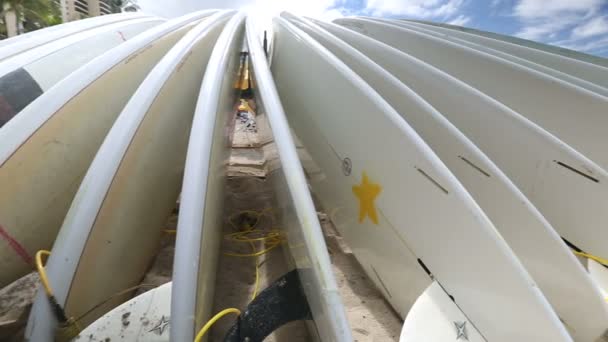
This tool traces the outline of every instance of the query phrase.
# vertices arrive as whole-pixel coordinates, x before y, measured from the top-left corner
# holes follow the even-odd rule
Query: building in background
[[[112,5],[112,0],[59,0],[63,22],[67,22],[81,19],[83,18],[109,14],[119,12],[121,10]]]

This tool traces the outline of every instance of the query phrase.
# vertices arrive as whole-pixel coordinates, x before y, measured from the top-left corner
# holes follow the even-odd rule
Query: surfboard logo
[[[371,181],[365,172],[363,172],[361,184],[352,187],[352,191],[359,201],[359,223],[362,223],[367,216],[374,224],[378,224],[378,216],[375,201],[382,190],[381,186]]]
[[[461,339],[465,341],[469,341],[466,327],[466,321],[460,322],[455,321],[454,323],[456,330],[457,335],[456,340],[460,340]]]
[[[345,176],[350,176],[352,171],[352,163],[351,159],[347,157],[348,158],[344,158],[342,162],[342,169]]]
[[[149,331],[155,333],[159,335],[163,335],[163,334],[168,327],[170,323],[169,319],[165,318],[164,314],[161,318],[161,319],[154,328]]]

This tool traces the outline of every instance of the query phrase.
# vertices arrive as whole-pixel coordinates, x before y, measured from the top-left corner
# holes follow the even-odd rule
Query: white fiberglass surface
[[[608,135],[605,130],[608,125],[608,116],[606,112],[608,105],[608,98],[536,71],[494,56],[426,34],[395,25],[362,19],[341,19],[336,22],[343,24],[426,62],[476,88],[531,120],[608,171],[608,155],[605,150],[608,145]]]
[[[0,164],[4,162],[42,125],[71,98],[79,94],[89,85],[95,81],[102,75],[118,65],[130,64],[138,54],[143,53],[148,49],[155,49],[163,38],[173,32],[185,29],[190,25],[213,14],[214,10],[193,13],[170,21],[149,30],[142,34],[95,58],[63,79],[58,86],[48,91],[38,101],[34,101],[22,111],[27,115],[18,115],[0,128],[0,140],[4,142],[0,147]]]
[[[608,176],[604,170],[544,130],[502,104],[464,83],[413,57],[363,35],[339,26],[316,22],[327,30],[359,50],[400,80],[433,106],[483,151],[513,182],[539,210],[563,238],[589,253],[605,257],[608,253],[608,231],[600,228],[608,219],[607,201],[608,193]]]
[[[233,120],[233,107],[237,100],[238,91],[233,87],[238,76],[239,67],[240,49],[244,35],[244,13],[238,13],[226,25],[215,45],[203,78],[198,97],[189,138],[180,203],[173,274],[173,281],[176,292],[172,299],[171,317],[173,329],[171,335],[173,341],[192,341],[196,333],[211,316],[212,312],[219,248],[222,238],[221,225],[222,219],[226,168],[231,146],[231,124]]]
[[[75,339],[77,341],[81,340],[98,341],[112,341],[116,340],[131,341],[162,342],[168,342],[171,328],[170,311],[171,303],[172,283],[168,282],[156,288],[150,290],[122,304],[98,319],[82,331]]]
[[[496,46],[491,42],[496,42],[495,40],[465,33],[458,31],[446,29],[430,25],[416,24],[399,20],[386,20],[387,23],[393,24],[448,40],[457,44],[469,47],[473,49],[487,53],[521,65],[551,76],[604,96],[608,96],[608,75],[603,76],[603,74],[608,74],[608,68],[603,68],[592,64],[582,63],[585,66],[589,66],[595,69],[593,75],[599,74],[603,82],[596,82],[583,78],[584,76],[577,73],[572,73],[571,71],[579,70],[581,62],[572,60],[578,66],[574,68],[570,68],[557,64],[550,67],[543,63],[543,59],[526,59],[527,55],[518,54],[514,51],[500,49],[500,46]],[[527,49],[523,47],[514,45],[521,49]],[[502,44],[509,44],[503,42],[497,41]],[[526,50],[537,51],[533,49]],[[550,54],[545,55],[555,56]]]
[[[349,341],[353,340],[331,264],[324,238],[313,201],[308,188],[307,183],[280,99],[267,63],[265,55],[252,24],[248,21],[248,43],[256,84],[258,88],[256,105],[267,117],[280,159],[280,167],[270,173],[269,178],[276,192],[278,215],[283,221],[281,226],[286,227],[288,244],[287,251],[297,268],[303,288],[310,306],[317,333],[322,341]]]
[[[608,308],[596,286],[585,270],[552,227],[522,193],[492,161],[443,116],[400,81],[360,52],[309,21],[290,16],[291,20],[327,48],[350,67],[382,95],[421,136],[462,183],[491,220],[526,267],[556,310],[561,319],[578,340],[594,340],[603,334],[608,316]],[[590,310],[594,312],[590,320]]]
[[[35,31],[8,39],[0,41],[0,61],[12,56],[22,53],[30,49],[52,42],[57,39],[98,27],[126,20],[147,17],[146,15],[128,13],[130,14],[117,14],[100,16],[49,27],[41,30]]]
[[[5,60],[0,63],[0,77],[17,69],[28,65],[34,62],[42,60],[64,49],[69,49],[75,45],[86,43],[88,41],[96,42],[98,38],[101,43],[99,53],[91,55],[95,56],[108,49],[103,49],[103,42],[109,38],[114,38],[116,35],[122,42],[126,41],[126,37],[122,40],[120,36],[121,29],[125,29],[134,24],[154,22],[158,24],[163,21],[156,19],[149,19],[144,18],[140,19],[123,21],[109,25],[107,25],[75,34],[69,36],[30,50],[17,56],[12,57]],[[71,54],[79,53],[88,54],[88,51],[81,51],[77,50],[71,50]],[[57,68],[62,69],[61,64],[52,64]],[[71,58],[76,56],[67,55]],[[88,60],[93,59],[89,56]]]
[[[120,25],[110,27],[102,32],[98,32],[93,36],[87,37],[83,40],[54,52],[23,67],[36,81],[43,91],[51,87],[68,74],[96,57],[143,32],[162,23],[162,21],[154,19],[145,19],[135,22],[130,21]],[[49,69],[49,65],[54,66]]]
[[[411,306],[412,287],[421,286],[413,300],[431,283],[412,283],[421,277],[406,264],[417,257],[455,300],[461,309],[487,339],[494,341],[530,340],[545,341],[567,341],[571,339],[555,313],[518,260],[481,210],[440,160],[404,120],[370,87],[320,45],[281,19],[275,19],[275,41],[272,71],[290,124],[323,173],[313,188],[362,265],[389,301],[404,317]],[[323,74],[323,87],[318,86],[318,76]]]
[[[190,129],[198,92],[206,65],[214,44],[232,11],[219,12],[195,27],[180,40],[153,69],[129,101],[111,129],[90,166],[63,224],[47,264],[47,272],[57,299],[71,315],[78,317],[87,312],[80,324],[85,326],[105,312],[124,301],[127,297],[115,298],[89,313],[92,307],[119,292],[139,283],[156,252],[163,224],[175,206],[181,184],[187,144],[186,134]],[[46,299],[41,295],[37,300],[31,317],[33,337],[43,338],[49,334],[47,321],[53,321]]]
[[[405,319],[400,336],[399,342],[435,342],[456,341],[460,340],[472,342],[488,342],[481,335],[472,322],[461,312],[456,304],[437,282],[433,282],[418,299]]]
[[[572,75],[604,86],[608,86],[608,82],[606,78],[606,74],[608,66],[608,61],[604,58],[561,48],[557,46],[547,45],[514,37],[497,34],[490,32],[484,32],[469,28],[425,22],[409,21],[401,21],[418,25],[431,29],[437,29],[437,31],[479,43],[543,65],[572,74]]]

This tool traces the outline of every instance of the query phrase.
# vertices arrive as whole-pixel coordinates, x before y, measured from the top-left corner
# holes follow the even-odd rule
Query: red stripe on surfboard
[[[23,246],[6,231],[2,225],[0,225],[0,235],[9,245],[14,251],[24,262],[30,265],[33,265],[33,259],[31,256]]]

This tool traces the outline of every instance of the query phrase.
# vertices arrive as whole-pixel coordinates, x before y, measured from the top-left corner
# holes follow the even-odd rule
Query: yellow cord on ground
[[[238,315],[242,314],[240,310],[235,308],[230,308],[222,310],[218,313],[212,318],[204,325],[196,336],[194,342],[200,342],[202,338],[207,332],[214,323],[215,323],[224,316],[228,314],[233,313],[237,315]]]
[[[277,247],[280,244],[274,244],[269,247],[263,250],[255,252],[255,253],[244,254],[232,253],[224,253],[224,255],[236,257],[255,257],[263,255],[267,253],[271,250]]]
[[[243,210],[232,215],[227,219],[231,226],[237,231],[233,233],[227,234],[223,238],[234,242],[249,243],[252,249],[252,253],[223,253],[226,255],[236,257],[255,257],[255,279],[254,288],[251,299],[254,300],[259,290],[259,280],[260,282],[259,268],[261,264],[258,262],[257,257],[262,256],[280,245],[283,241],[283,237],[281,233],[278,229],[264,230],[260,230],[256,227],[260,222],[261,217],[267,215],[273,208],[267,208],[260,211],[250,210]],[[245,222],[244,227],[238,227],[234,221],[235,217],[243,215],[248,214],[254,218],[253,222]],[[267,248],[258,251],[255,244],[259,242],[268,244]]]
[[[255,276],[254,289],[250,300],[252,301],[256,298],[258,290],[259,284],[259,265],[257,257],[254,260],[255,272]],[[256,251],[255,243],[251,242],[250,243],[251,247],[254,252]]]

